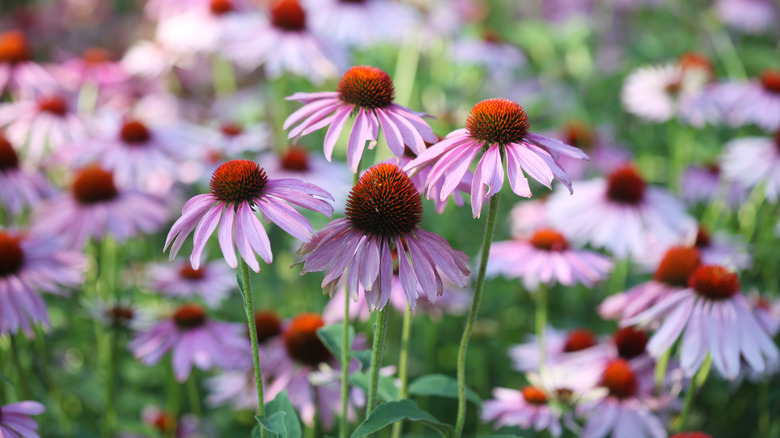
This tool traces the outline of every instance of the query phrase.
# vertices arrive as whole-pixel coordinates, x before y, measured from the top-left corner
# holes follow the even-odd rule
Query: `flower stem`
[[[349,339],[350,315],[349,317],[350,298],[349,289],[345,290],[344,315],[342,337],[341,367],[341,411],[342,412],[339,437],[344,438],[348,437],[348,421],[347,414],[349,393],[348,395],[349,387],[348,383],[349,373],[350,351]]]
[[[412,313],[410,308],[407,303],[403,317],[399,363],[399,376],[400,382],[399,399],[404,399],[407,397],[408,377],[408,362],[409,350],[411,327]],[[392,434],[392,438],[400,438],[403,424],[402,422],[397,422],[393,425]]]
[[[257,392],[258,404],[258,416],[265,416],[265,410],[263,398],[263,391],[261,367],[259,359],[259,351],[257,333],[255,322],[252,289],[249,268],[245,261],[241,257],[240,264],[243,284],[246,314],[253,354],[253,359]],[[260,434],[261,438],[266,438],[266,430],[260,426]]]
[[[662,354],[656,363],[655,368],[654,374],[654,378],[655,390],[657,394],[661,394],[663,389],[664,382],[666,377],[666,373],[671,353],[672,348],[670,347],[666,352]]]
[[[386,305],[383,309],[377,312],[376,323],[373,342],[368,397],[366,411],[367,418],[377,405],[377,394],[379,374],[384,347],[387,328],[387,323],[390,306]]]
[[[23,400],[32,400],[33,396],[29,386],[25,370],[21,363],[16,335],[12,334],[10,336],[11,353],[12,361],[17,373],[20,395]]]
[[[107,438],[114,437],[117,420],[116,397],[117,368],[118,344],[118,336],[117,329],[112,327],[106,337],[105,343],[108,343],[107,347],[106,358],[106,380],[105,384],[106,396],[106,403],[102,436]]]
[[[186,384],[187,386],[190,408],[191,412],[198,418],[202,418],[202,412],[200,404],[199,394],[197,382],[195,375],[195,371],[193,370],[188,379]]]
[[[466,407],[465,376],[466,354],[474,323],[477,315],[484,286],[489,252],[496,224],[498,211],[499,195],[496,194],[490,198],[489,207],[481,250],[480,257],[480,264],[472,304],[460,344],[457,359],[458,403],[457,419],[455,429],[455,437],[460,437],[462,433],[465,422]]]
[[[536,301],[535,312],[535,328],[537,339],[539,359],[539,367],[541,371],[546,365],[546,353],[545,334],[547,322],[547,289],[545,285],[540,284],[535,294]]]
[[[689,388],[685,396],[684,403],[681,413],[676,426],[676,431],[680,432],[684,429],[688,413],[692,404],[692,401],[696,391],[702,387],[709,373],[711,366],[711,357],[708,355],[704,362],[691,380],[689,386]]]

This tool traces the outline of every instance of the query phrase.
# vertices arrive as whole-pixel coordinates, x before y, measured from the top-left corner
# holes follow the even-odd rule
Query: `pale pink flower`
[[[129,75],[118,62],[111,60],[111,53],[106,50],[98,48],[89,48],[79,57],[73,57],[54,67],[54,75],[70,88],[79,88],[87,84],[96,86],[101,90],[118,86],[129,79]]]
[[[243,335],[244,329],[242,324],[217,321],[209,318],[201,307],[193,304],[188,304],[180,307],[168,318],[162,320],[146,330],[139,331],[128,345],[135,357],[147,365],[157,364],[167,352],[172,351],[171,362],[176,380],[180,382],[186,381],[193,365],[202,370],[208,370],[216,366],[226,369],[238,369],[246,366],[249,362],[249,341]]]
[[[774,69],[765,69],[758,77],[750,81],[737,81],[720,84],[715,91],[716,97],[727,122],[733,126],[742,126],[748,124],[754,124],[763,130],[769,132],[775,132],[780,130],[780,70]]]
[[[688,280],[689,287],[670,295],[647,310],[624,322],[625,326],[640,323],[644,325],[660,319],[662,324],[648,342],[647,349],[652,356],[658,358],[668,350],[680,339],[680,364],[687,377],[693,376],[701,366],[708,353],[712,359],[712,363],[721,375],[730,380],[738,376],[740,369],[740,357],[744,358],[753,370],[762,372],[766,364],[778,359],[778,350],[766,331],[760,324],[749,301],[740,292],[740,285],[737,275],[720,266],[706,265],[696,269]]]
[[[715,202],[725,202],[729,207],[734,208],[744,203],[747,199],[749,194],[747,188],[738,182],[726,179],[718,164],[705,165],[707,166],[693,165],[688,166],[683,174],[682,181],[682,196],[684,200],[690,203],[698,203],[709,204]]]
[[[754,34],[765,33],[772,29],[773,24],[777,23],[778,15],[776,6],[773,6],[771,0],[717,0],[714,5],[714,9],[721,21],[729,27],[748,33]]]
[[[517,239],[495,242],[491,245],[488,266],[488,275],[502,275],[508,278],[521,278],[526,289],[530,292],[536,291],[540,284],[551,286],[557,283],[567,286],[581,284],[591,287],[596,283],[605,279],[613,267],[613,263],[606,257],[593,251],[570,248],[568,240],[559,232],[551,228],[540,228],[528,239]]]
[[[763,185],[765,194],[768,200],[774,204],[780,196],[780,130],[778,130],[773,137],[745,137],[734,139],[725,144],[720,163],[724,177],[740,184],[747,188],[752,188],[758,185]]]
[[[232,18],[247,8],[246,2],[239,0],[201,0],[198,4],[174,14],[165,14],[159,19],[155,35],[155,41],[167,49],[182,55],[211,54],[220,49],[223,35],[230,25]]]
[[[477,104],[472,108],[465,128],[451,132],[445,139],[422,152],[403,169],[413,174],[428,166],[433,165],[427,180],[426,196],[430,197],[437,181],[444,180],[444,184],[438,196],[443,202],[458,186],[479,152],[484,152],[475,169],[471,190],[472,213],[475,218],[480,216],[484,199],[497,195],[504,183],[504,159],[512,192],[524,197],[532,197],[528,181],[522,171],[549,188],[553,179],[560,180],[571,192],[571,181],[557,161],[561,155],[584,159],[588,158],[581,150],[540,134],[530,133],[527,117],[522,107],[515,102],[504,99],[488,99]]]
[[[38,202],[54,193],[54,189],[44,175],[34,170],[23,169],[18,156],[10,142],[0,133],[0,187],[4,187],[0,192],[0,210],[4,210],[12,216],[16,216],[26,208],[35,206]]]
[[[520,49],[504,40],[494,31],[486,29],[482,31],[481,38],[460,38],[453,42],[451,49],[453,62],[460,66],[476,65],[482,68],[490,78],[500,83],[507,83],[511,81],[516,70],[524,66],[527,62],[526,57]]]
[[[565,156],[561,156],[559,160],[561,166],[573,180],[583,179],[588,175],[594,173],[602,174],[610,172],[630,161],[632,154],[627,150],[617,145],[612,138],[612,134],[605,128],[595,128],[577,120],[570,120],[560,129],[550,135],[566,144],[579,148],[589,155],[590,160],[586,161]]]
[[[551,366],[574,363],[585,366],[591,365],[595,362],[600,362],[603,355],[603,349],[599,347],[597,337],[592,331],[583,328],[573,329],[566,332],[558,330],[552,327],[547,327],[544,334],[545,350],[545,366]],[[531,371],[539,369],[542,365],[540,361],[538,338],[534,335],[527,335],[524,343],[511,346],[508,352],[513,368],[519,371]]]
[[[37,422],[28,417],[43,414],[46,409],[44,405],[36,401],[20,401],[22,402],[11,403],[0,407],[0,436],[11,438],[39,438],[37,431],[39,427]]]
[[[317,12],[311,15],[311,26],[314,31],[328,39],[345,46],[356,46],[364,48],[386,42],[397,43],[406,35],[414,30],[420,18],[414,8],[410,5],[393,0],[365,0],[359,1],[337,0],[309,0],[305,2],[307,9]]]
[[[210,185],[210,193],[197,195],[189,200],[182,210],[182,215],[171,228],[165,241],[165,250],[172,244],[170,255],[171,260],[175,257],[189,234],[195,231],[194,246],[190,261],[194,270],[199,268],[202,254],[209,237],[218,227],[219,243],[224,257],[230,267],[236,268],[238,264],[234,243],[241,257],[255,272],[259,272],[260,267],[255,254],[259,254],[263,261],[270,264],[273,258],[269,239],[263,226],[253,210],[254,206],[269,219],[297,239],[307,242],[312,238],[313,230],[308,220],[288,204],[294,204],[330,216],[334,209],[328,201],[334,200],[327,192],[314,185],[294,179],[269,179],[257,163],[247,160],[234,160],[223,164],[214,172]]]
[[[53,85],[54,79],[46,69],[40,65],[31,61],[32,50],[23,32],[16,30],[0,33],[0,93],[7,89],[17,92],[32,87],[39,87],[45,85]]]
[[[683,240],[685,236],[695,232],[696,222],[686,213],[683,203],[676,199],[664,189],[647,185],[636,169],[629,165],[615,170],[605,179],[596,179],[580,182],[578,192],[572,196],[564,191],[555,192],[547,203],[549,219],[554,226],[574,241],[604,248],[619,258],[641,257],[654,247],[667,247]]]
[[[169,296],[190,299],[199,296],[211,307],[217,307],[220,303],[236,285],[235,273],[225,264],[219,261],[203,264],[197,269],[193,269],[189,263],[182,261],[173,266],[169,263],[154,264],[149,267],[148,278],[148,286],[155,292]]]
[[[426,142],[433,143],[438,139],[423,117],[427,116],[393,102],[395,90],[392,80],[385,72],[377,68],[368,66],[351,67],[342,77],[335,92],[296,93],[286,99],[303,102],[304,106],[293,113],[285,120],[284,129],[292,128],[288,137],[296,139],[330,125],[323,144],[325,157],[330,161],[337,141],[343,131],[346,121],[352,114],[356,114],[347,149],[347,160],[352,173],[356,172],[367,142],[370,149],[376,145],[380,128],[392,153],[398,157],[402,156],[407,145],[413,152],[418,154],[426,150]]]
[[[141,233],[151,233],[157,231],[169,218],[168,209],[162,200],[153,196],[121,188],[116,185],[112,173],[95,166],[82,168],[75,176],[70,191],[59,195],[41,204],[33,213],[35,230],[57,233],[70,245],[76,248],[82,248],[90,238],[100,241],[105,235],[110,235],[120,243]]]

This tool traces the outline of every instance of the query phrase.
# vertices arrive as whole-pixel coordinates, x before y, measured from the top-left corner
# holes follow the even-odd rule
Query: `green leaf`
[[[454,433],[454,429],[449,425],[441,422],[429,413],[419,408],[416,402],[406,399],[403,400],[390,402],[379,405],[368,417],[363,423],[361,423],[351,436],[353,438],[358,438],[378,431],[394,423],[405,420],[421,423],[435,430],[442,436],[446,438],[452,437]]]
[[[398,400],[399,396],[396,384],[393,378],[380,375],[378,380],[377,395],[380,400],[385,402]],[[354,385],[362,389],[368,394],[369,382],[369,377],[368,373],[358,372],[350,374],[349,382]]]
[[[0,374],[0,380],[1,380],[7,383],[12,386],[14,386],[13,382],[6,376],[2,374]]]
[[[339,323],[340,324],[333,324],[322,327],[317,330],[317,335],[333,356],[337,358],[341,363],[343,330],[343,325]],[[355,331],[353,327],[349,325],[348,330],[348,345],[351,346],[355,336]]]
[[[302,431],[299,419],[295,410],[285,390],[278,394],[271,402],[266,405],[266,413],[269,417],[282,412],[284,414],[283,421],[286,434],[285,438],[301,438],[302,434]]]
[[[371,362],[371,358],[372,354],[371,350],[361,350],[357,351],[353,351],[352,356],[360,362],[361,366],[361,371],[365,372],[370,368]]]
[[[431,374],[419,378],[413,381],[409,386],[409,393],[414,395],[437,396],[458,399],[458,384],[456,378],[441,374]],[[467,387],[466,390],[466,398],[481,408],[481,399],[474,391]]]
[[[287,414],[284,412],[277,412],[269,416],[255,416],[255,418],[261,427],[274,434],[280,438],[286,438],[287,436],[284,418]]]

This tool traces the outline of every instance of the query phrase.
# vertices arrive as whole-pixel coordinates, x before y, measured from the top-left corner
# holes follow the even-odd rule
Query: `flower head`
[[[310,240],[313,230],[308,220],[290,206],[287,202],[331,216],[334,208],[326,200],[334,200],[328,193],[314,185],[294,179],[283,179],[271,180],[257,163],[247,160],[234,160],[223,164],[214,171],[210,184],[210,193],[195,196],[184,206],[181,217],[173,225],[166,240],[165,249],[172,244],[170,259],[174,258],[190,233],[195,230],[194,248],[190,260],[193,268],[197,270],[208,238],[219,226],[219,244],[226,261],[233,268],[239,266],[234,247],[234,241],[243,260],[257,273],[260,269],[255,252],[267,263],[272,263],[270,242],[263,226],[253,211],[255,207],[269,219],[294,237],[306,242]]]
[[[479,217],[485,197],[491,197],[500,191],[504,181],[504,160],[506,164],[508,177],[513,192],[524,197],[531,197],[531,191],[523,171],[549,188],[554,177],[571,189],[571,182],[558,161],[560,154],[584,160],[588,158],[581,150],[540,134],[530,133],[527,115],[519,104],[505,99],[489,99],[478,103],[473,107],[466,123],[466,128],[454,131],[443,140],[419,154],[417,158],[408,163],[404,169],[415,173],[433,163],[427,182],[426,196],[430,196],[438,181],[443,180],[444,184],[437,196],[443,201],[456,189],[479,152],[484,152],[477,165],[471,187],[472,210],[474,217]]]
[[[418,154],[426,149],[425,142],[434,143],[437,138],[422,117],[426,115],[415,112],[403,106],[393,103],[394,87],[389,75],[380,69],[370,66],[356,66],[349,69],[342,77],[335,92],[305,93],[296,93],[286,99],[300,101],[305,105],[289,116],[284,124],[284,130],[292,127],[288,138],[297,138],[330,125],[325,137],[324,148],[325,157],[330,161],[336,143],[349,116],[355,114],[355,122],[349,137],[347,159],[350,169],[355,173],[367,142],[373,147],[378,139],[380,126],[391,152],[398,157],[403,157],[405,144]]]
[[[37,437],[38,423],[29,417],[43,414],[46,410],[44,405],[36,401],[23,401],[5,405],[0,407],[0,435],[10,437]]]
[[[52,194],[54,190],[43,175],[37,172],[24,170],[20,166],[20,160],[14,148],[0,131],[0,186],[7,189],[0,191],[0,207],[14,215],[21,213],[27,207],[34,206],[42,199]]]
[[[164,295],[191,299],[197,295],[201,296],[209,306],[216,307],[235,286],[235,275],[229,267],[221,262],[215,262],[202,265],[197,269],[193,269],[189,263],[182,261],[173,266],[169,263],[155,264],[149,267],[149,288]]]
[[[370,308],[382,308],[388,302],[392,286],[394,260],[392,253],[397,252],[399,277],[409,305],[414,309],[419,288],[432,303],[443,291],[441,273],[461,286],[465,286],[468,274],[467,257],[462,252],[453,250],[443,238],[418,228],[422,218],[422,208],[419,195],[409,177],[396,164],[380,163],[363,174],[349,195],[345,218],[335,220],[325,227],[312,241],[301,248],[303,272],[327,271],[321,286],[332,294],[344,275],[352,297],[356,299],[360,285],[366,293],[366,299]]]

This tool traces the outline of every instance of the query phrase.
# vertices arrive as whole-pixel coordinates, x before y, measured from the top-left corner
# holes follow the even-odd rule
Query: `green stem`
[[[466,354],[474,323],[477,315],[484,286],[489,252],[497,219],[499,198],[499,194],[495,194],[490,199],[488,212],[482,246],[480,256],[480,264],[476,282],[472,305],[466,323],[458,352],[457,361],[458,399],[458,407],[456,424],[455,429],[455,437],[460,437],[462,433],[465,422],[466,407],[465,376]]]
[[[384,347],[387,328],[387,323],[390,306],[386,305],[383,309],[377,312],[372,351],[372,355],[370,371],[369,390],[366,411],[366,417],[368,417],[377,405],[377,400],[379,373]]]
[[[351,345],[349,345],[349,335],[350,319],[349,315],[350,301],[349,289],[345,289],[344,315],[342,335],[341,370],[341,411],[340,438],[346,438],[348,435],[348,423],[347,412],[348,408],[349,388],[348,382],[349,374],[350,353]]]
[[[412,313],[410,308],[407,304],[403,317],[399,363],[399,376],[400,382],[399,399],[404,399],[407,397],[408,379],[408,361],[410,340]],[[402,429],[402,422],[397,422],[393,425],[392,434],[392,438],[400,438]]]
[[[181,386],[175,377],[171,362],[171,366],[166,368],[166,381],[168,401],[167,407],[168,415],[169,413],[177,422],[179,418],[180,385]],[[172,427],[165,432],[166,438],[174,438],[176,433],[176,428]]]
[[[252,348],[258,403],[258,416],[265,416],[265,410],[263,398],[263,391],[261,367],[259,359],[259,351],[257,333],[254,315],[253,298],[249,267],[243,259],[240,259],[240,264],[242,276],[244,297],[245,301],[245,308]],[[266,438],[266,430],[260,426],[260,432],[261,438]]]
[[[654,376],[655,390],[657,394],[661,394],[663,389],[664,382],[666,377],[666,373],[671,353],[672,348],[671,347],[664,353],[663,353],[656,363],[654,372]]]
[[[33,400],[32,392],[28,384],[26,374],[20,360],[19,351],[17,343],[16,335],[10,334],[10,340],[12,361],[17,373],[18,383],[22,400]]]
[[[35,333],[34,344],[41,362],[41,381],[50,397],[53,407],[60,422],[64,436],[70,438],[74,436],[73,426],[70,419],[67,414],[64,407],[62,392],[57,384],[51,376],[51,364],[49,352],[45,342],[45,333],[41,327],[35,327]]]
[[[711,357],[708,355],[704,362],[691,380],[690,383],[689,388],[685,396],[683,408],[677,423],[676,431],[679,432],[683,431],[686,423],[687,416],[690,410],[695,392],[702,387],[709,373],[711,366]]]
[[[106,438],[114,437],[117,421],[116,396],[116,387],[118,376],[116,370],[116,361],[118,354],[118,349],[117,330],[112,327],[110,331],[106,336],[106,342],[109,344],[107,353],[105,356],[106,363],[105,376],[106,403],[102,436]]]
[[[540,284],[535,294],[536,301],[535,312],[535,327],[537,339],[539,359],[539,367],[541,371],[546,365],[546,351],[545,336],[547,321],[547,289],[545,285]]]
[[[186,385],[187,385],[188,395],[191,412],[198,418],[202,418],[202,412],[201,408],[197,381],[194,369],[188,379]]]

